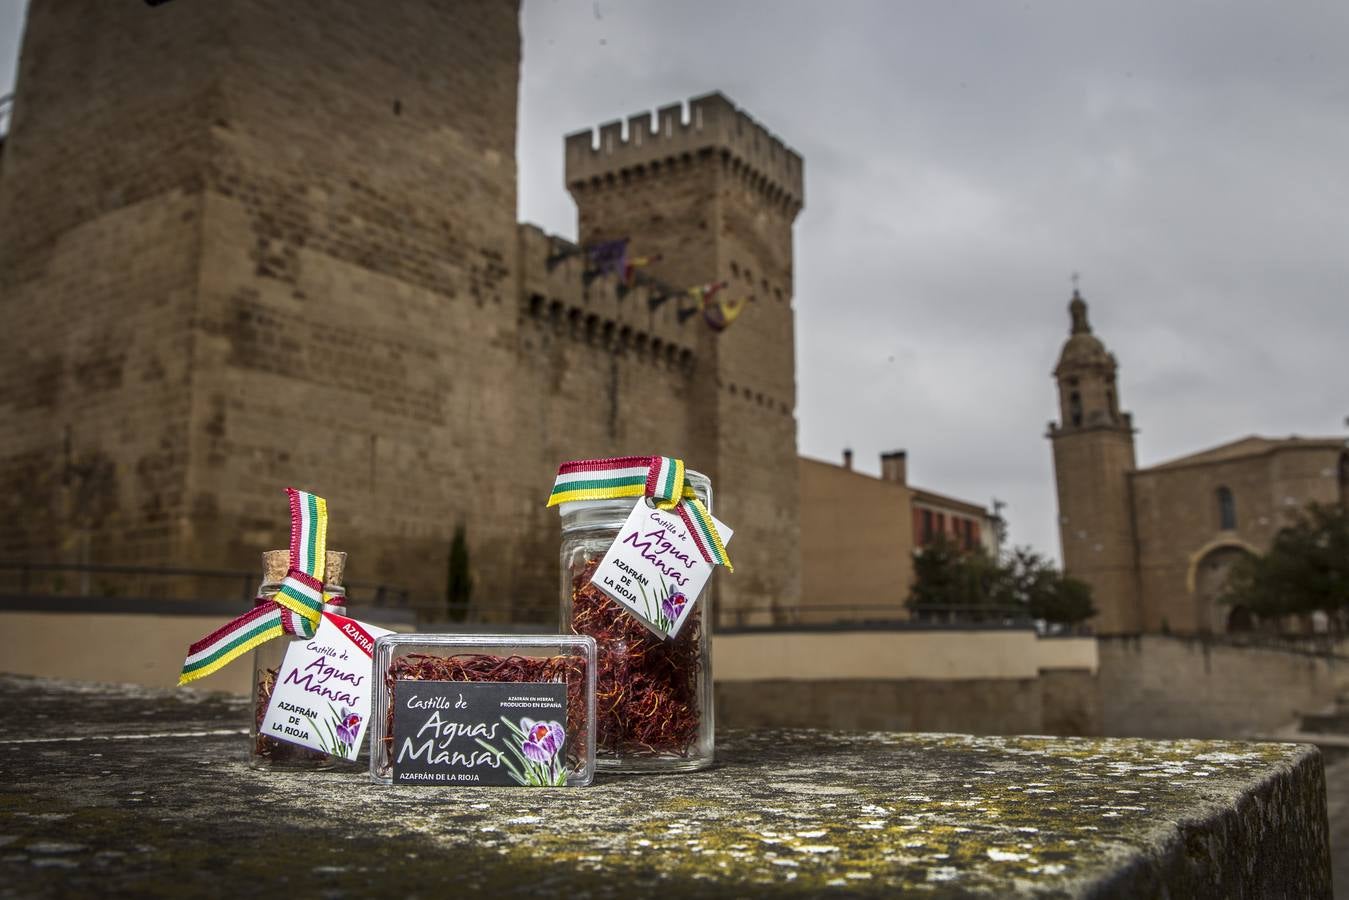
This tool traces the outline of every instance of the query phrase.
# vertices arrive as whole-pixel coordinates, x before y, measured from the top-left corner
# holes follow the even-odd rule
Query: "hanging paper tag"
[[[706,561],[683,519],[674,511],[658,510],[639,500],[593,575],[592,583],[607,595],[631,611],[651,630],[662,638],[676,635],[690,613],[714,567]],[[713,521],[724,544],[729,542],[734,531],[713,517]]]
[[[372,657],[375,639],[392,632],[325,611],[312,639],[292,641],[283,661],[258,733],[350,760],[356,759],[370,717],[372,690]]]

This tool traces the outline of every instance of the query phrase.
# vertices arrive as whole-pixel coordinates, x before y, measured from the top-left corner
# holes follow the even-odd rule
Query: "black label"
[[[566,685],[562,683],[492,682],[463,682],[400,680],[395,683],[392,778],[395,783],[518,786],[560,786],[566,784]]]

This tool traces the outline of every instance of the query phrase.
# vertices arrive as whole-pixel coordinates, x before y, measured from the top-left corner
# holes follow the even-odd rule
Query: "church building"
[[[1060,536],[1065,573],[1090,583],[1099,614],[1092,623],[1100,634],[1149,632],[1222,633],[1249,627],[1249,614],[1219,602],[1233,564],[1244,556],[1265,552],[1292,513],[1310,503],[1349,503],[1349,450],[1341,437],[1246,437],[1150,467],[1136,466],[1133,417],[1121,411],[1116,359],[1089,327],[1086,301],[1075,291],[1070,304],[1071,332],[1054,371],[1060,402],[1060,418],[1049,425],[1058,498]]]

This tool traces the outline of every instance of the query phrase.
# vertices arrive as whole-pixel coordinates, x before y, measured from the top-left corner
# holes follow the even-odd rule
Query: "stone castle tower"
[[[566,180],[579,212],[579,236],[582,242],[628,237],[635,253],[660,257],[649,270],[672,284],[726,283],[725,296],[750,303],[745,313],[726,332],[696,331],[698,366],[690,385],[693,414],[689,459],[701,460],[728,497],[721,516],[737,530],[731,556],[756,561],[720,583],[721,598],[731,607],[781,605],[799,596],[799,565],[781,550],[799,547],[800,534],[796,452],[792,226],[804,202],[802,158],[721,95],[713,94],[690,101],[686,122],[679,104],[629,118],[625,134],[621,121],[567,137]]]
[[[1131,414],[1121,411],[1116,377],[1118,361],[1092,332],[1087,315],[1087,305],[1076,290],[1070,303],[1071,331],[1053,374],[1059,391],[1060,421],[1050,423],[1048,436],[1052,443],[1059,511],[1060,538],[1065,572],[1090,584],[1099,614],[1092,623],[1099,634],[1135,632],[1140,628],[1138,583],[1133,507],[1128,477],[1136,466]]]
[[[492,618],[547,621],[556,611],[558,523],[542,506],[559,460],[617,453],[678,453],[717,481],[718,515],[734,527],[737,574],[719,579],[725,605],[748,608],[798,602],[791,226],[802,201],[802,160],[718,94],[661,111],[657,120],[567,139],[567,181],[580,210],[581,238],[630,237],[634,254],[663,254],[650,272],[680,286],[722,279],[753,303],[724,334],[606,279],[584,280],[578,262],[546,266],[559,241],[516,221],[515,140],[521,43],[516,0],[406,0],[374,16],[358,0],[332,0],[321,12],[258,0],[159,4],[34,0],[29,10],[10,136],[0,166],[0,306],[9,339],[0,378],[0,557],[248,569],[285,535],[280,488],[292,483],[330,498],[332,546],[351,551],[351,578],[405,584],[426,604],[443,598],[449,545],[457,525],[468,533],[475,605]]]

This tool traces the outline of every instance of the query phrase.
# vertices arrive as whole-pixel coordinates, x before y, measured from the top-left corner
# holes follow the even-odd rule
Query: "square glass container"
[[[394,634],[377,639],[373,659],[374,685],[370,742],[370,774],[373,782],[458,787],[479,785],[577,787],[590,784],[595,768],[596,726],[596,643],[590,636],[554,635]]]

